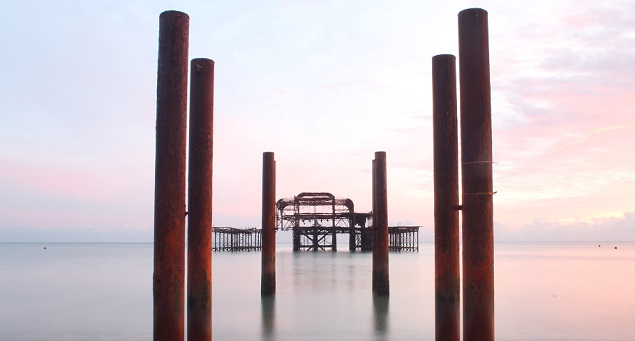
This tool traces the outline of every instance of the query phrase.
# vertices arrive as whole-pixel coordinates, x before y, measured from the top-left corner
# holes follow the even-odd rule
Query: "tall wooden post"
[[[155,340],[183,340],[184,336],[185,229],[186,144],[187,114],[187,88],[189,17],[184,12],[168,11],[160,14],[159,49],[157,83],[156,159],[155,172],[154,237],[153,310],[153,334]]]
[[[376,194],[376,161],[374,158],[372,161],[372,174],[371,172],[372,179],[371,183],[372,193],[372,198],[371,202],[372,206],[372,223],[373,221],[372,229],[370,235],[372,254],[372,287],[373,293],[375,292],[376,282],[377,277],[376,272],[376,257],[377,253],[375,245],[377,238],[377,218],[376,213],[377,209]]]
[[[275,204],[275,161],[273,152],[263,152],[263,174],[262,197],[262,261],[261,284],[261,295],[266,296],[275,294],[276,288],[275,263],[275,225],[276,221]]]
[[[373,282],[373,292],[377,295],[389,295],[389,284],[388,229],[387,200],[386,152],[376,152],[374,165],[374,200],[374,218],[377,218],[374,222],[376,234],[374,244],[373,273],[374,277]]]
[[[433,133],[434,155],[434,220],[435,232],[434,236],[435,254],[435,339],[439,341],[445,340],[449,341],[460,340],[460,266],[459,262],[458,175],[458,148],[457,123],[456,78],[455,56],[451,55],[437,55],[432,58],[433,102]]]
[[[462,191],[463,299],[464,340],[494,340],[494,260],[493,215],[492,146],[490,84],[488,36],[488,13],[481,9],[468,9],[460,12],[458,16],[459,28],[459,70],[460,76]]]
[[[187,330],[188,340],[211,340],[212,336],[212,191],[213,131],[213,96],[214,62],[209,59],[194,59],[191,63],[191,86],[190,105],[188,191],[188,260],[187,283]]]

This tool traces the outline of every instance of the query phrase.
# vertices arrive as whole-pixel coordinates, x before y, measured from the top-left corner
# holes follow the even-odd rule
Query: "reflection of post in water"
[[[261,296],[262,318],[262,340],[275,340],[275,300],[274,296]]]
[[[381,335],[387,334],[388,330],[388,320],[389,300],[389,296],[373,295],[374,324],[374,329],[376,334]]]

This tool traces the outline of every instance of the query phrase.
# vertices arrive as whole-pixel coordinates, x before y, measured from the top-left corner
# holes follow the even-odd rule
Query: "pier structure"
[[[255,228],[247,228],[221,227],[213,227],[213,242],[212,251],[260,251],[262,248],[262,230]]]
[[[420,226],[388,226],[388,245],[389,251],[393,251],[397,252],[402,251],[417,251],[419,250],[418,246],[419,242],[418,234]]]
[[[372,212],[355,212],[353,200],[346,198],[336,198],[333,194],[326,192],[303,192],[291,198],[279,199],[276,204],[277,208],[277,230],[293,231],[293,251],[337,251],[337,234],[348,234],[348,245],[350,251],[371,251],[373,247],[374,233],[372,222]],[[388,242],[390,251],[418,251],[419,226],[390,226],[388,230]]]

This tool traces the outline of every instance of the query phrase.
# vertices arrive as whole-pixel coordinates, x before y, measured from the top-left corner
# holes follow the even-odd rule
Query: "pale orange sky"
[[[27,1],[8,4],[0,28],[7,33],[0,63],[0,240],[86,239],[91,240],[151,240],[153,223],[154,143],[158,17],[163,10],[176,9],[190,14],[190,58],[205,57],[215,59],[214,225],[251,226],[259,225],[262,151],[276,152],[278,197],[289,197],[304,191],[324,191],[352,199],[360,211],[370,211],[370,165],[375,151],[386,150],[388,163],[389,215],[390,223],[423,225],[423,240],[430,240],[433,226],[431,56],[447,53],[458,55],[457,14],[462,9],[480,6],[489,12],[494,164],[495,240],[635,240],[635,102],[635,4],[630,1],[535,1],[524,7],[505,1],[451,1],[441,4],[413,1],[394,3],[359,1],[216,2],[208,5],[190,1],[174,2],[94,3]]]

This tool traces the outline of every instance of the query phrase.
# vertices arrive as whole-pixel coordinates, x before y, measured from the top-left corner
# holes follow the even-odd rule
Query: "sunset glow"
[[[457,12],[468,7],[484,7],[489,13],[494,169],[495,240],[635,240],[635,3],[631,1],[535,1],[524,7],[505,1],[454,1],[442,4],[423,2],[305,1],[250,2],[217,1],[206,5],[184,0],[176,9],[190,14],[190,58],[206,57],[216,61],[214,128],[214,225],[256,228],[260,223],[262,151],[274,151],[277,163],[277,198],[289,197],[305,191],[332,192],[335,196],[352,198],[358,211],[371,211],[371,162],[375,151],[387,151],[389,223],[422,225],[424,241],[431,241],[433,221],[431,57],[440,53],[458,55]],[[7,4],[0,28],[7,33],[0,59],[0,238],[4,241],[43,240],[53,235],[86,240],[152,240],[153,216],[158,16],[176,4],[164,2],[81,3],[75,1],[37,2],[23,1]]]

